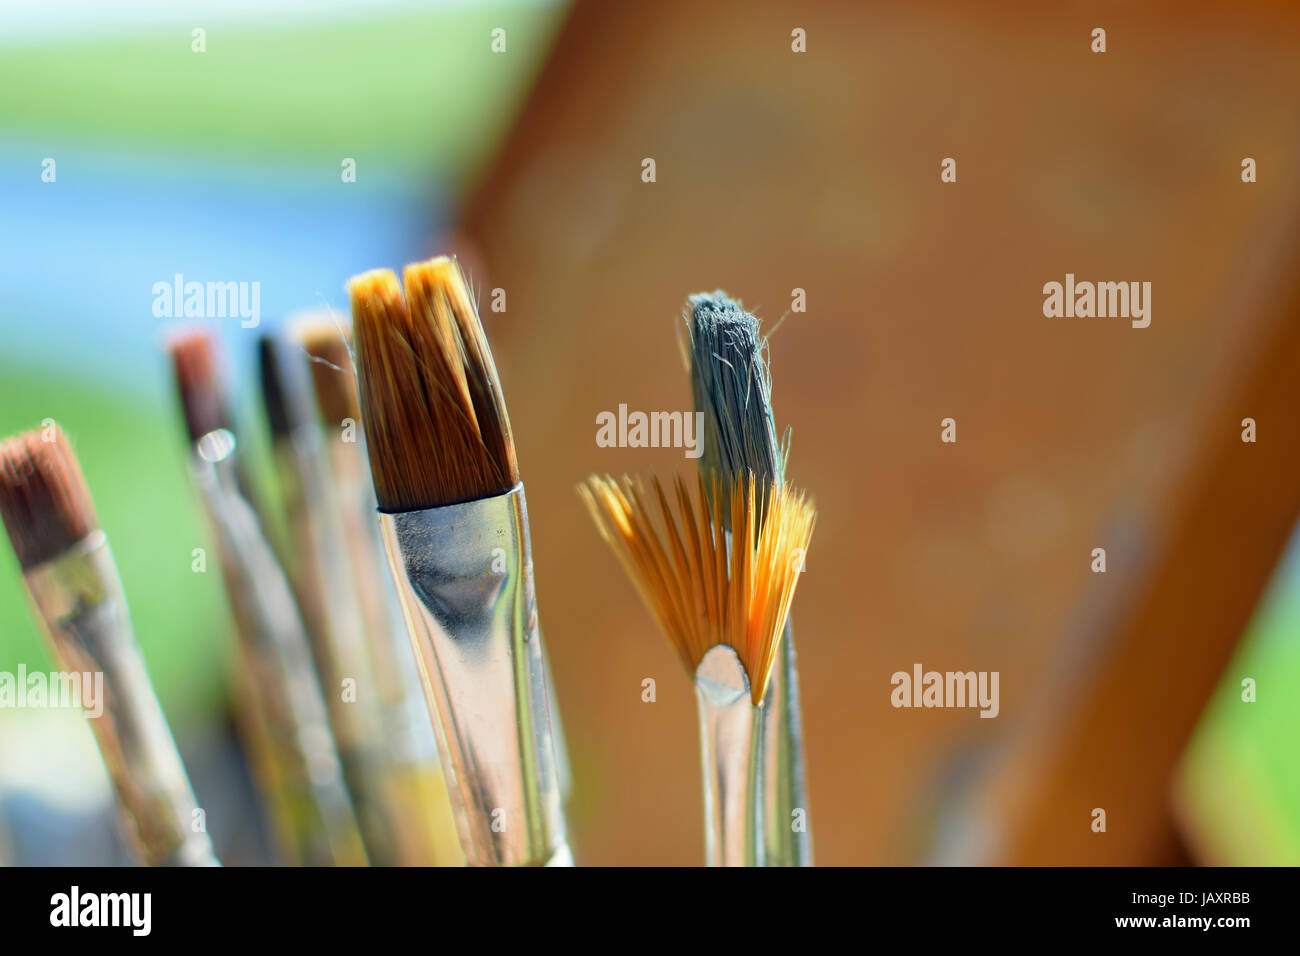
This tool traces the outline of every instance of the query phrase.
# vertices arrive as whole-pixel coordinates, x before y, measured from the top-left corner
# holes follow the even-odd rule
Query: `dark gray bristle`
[[[745,310],[741,304],[721,290],[689,296],[689,315],[685,315],[690,339],[691,380],[696,410],[705,412],[704,446],[700,464],[705,473],[718,472],[723,489],[731,487],[736,477],[751,471],[761,482],[781,483],[784,471],[784,454],[777,439],[771,401],[771,383],[765,355],[766,343],[760,332],[759,320]]]

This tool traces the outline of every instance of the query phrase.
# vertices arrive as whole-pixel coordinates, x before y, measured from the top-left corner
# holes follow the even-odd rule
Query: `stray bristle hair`
[[[322,419],[325,423],[337,426],[347,419],[360,424],[361,414],[354,364],[345,332],[329,317],[312,317],[301,318],[292,324],[292,331],[310,358],[310,369]]]
[[[21,567],[25,570],[59,556],[84,539],[98,527],[92,499],[77,458],[62,429],[55,425],[48,429],[32,430],[7,439],[0,446],[0,512]]]
[[[176,382],[190,440],[195,442],[204,435],[219,429],[229,428],[230,420],[226,410],[218,364],[217,346],[210,333],[202,329],[193,329],[179,333],[171,338],[167,345],[173,364]]]
[[[638,479],[591,476],[579,489],[603,537],[613,548],[641,596],[692,675],[709,649],[720,644],[732,647],[745,667],[755,706],[763,701],[813,529],[816,511],[804,494],[786,485],[760,486],[752,475],[738,479],[729,490],[730,514],[723,513],[721,489],[706,489],[718,476],[698,477],[694,501],[684,481],[675,480],[675,509],[656,478],[651,481],[660,519],[653,520],[646,490]],[[767,517],[760,517],[760,503],[766,502]]]
[[[418,510],[498,495],[512,488],[519,479],[514,443],[495,365],[470,292],[455,260],[443,256],[404,269],[405,299],[394,272],[377,269],[354,278],[350,284],[361,407],[378,504],[382,510],[393,512]]]
[[[689,296],[685,317],[690,345],[690,371],[696,411],[704,412],[704,442],[700,466],[703,473],[718,473],[724,515],[730,512],[727,496],[737,478],[752,472],[761,484],[783,482],[785,455],[777,440],[770,394],[771,384],[765,354],[766,342],[760,333],[759,321],[738,303],[721,290]]]

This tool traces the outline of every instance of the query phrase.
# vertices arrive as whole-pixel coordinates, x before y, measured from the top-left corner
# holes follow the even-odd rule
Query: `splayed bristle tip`
[[[732,647],[744,666],[751,685],[752,702],[757,705],[764,697],[813,528],[816,510],[802,493],[783,485],[764,485],[751,476],[736,479],[723,496],[716,473],[708,479],[697,475],[694,495],[680,478],[669,495],[656,478],[648,488],[638,480],[591,476],[581,487],[582,496],[602,536],[615,552],[641,596],[689,672],[693,673],[710,649],[720,644]]]

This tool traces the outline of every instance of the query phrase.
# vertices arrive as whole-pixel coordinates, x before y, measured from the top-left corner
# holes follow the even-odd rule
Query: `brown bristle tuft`
[[[314,388],[323,422],[336,426],[349,418],[360,425],[361,416],[355,369],[346,330],[340,328],[329,315],[311,315],[294,320],[291,326],[292,332],[310,358],[310,366]]]
[[[216,430],[230,427],[230,420],[225,406],[218,362],[217,346],[211,334],[204,329],[189,329],[176,334],[166,344],[172,359],[177,387],[185,418],[187,430],[191,441],[196,441],[204,435]]]
[[[737,478],[727,493],[722,495],[715,472],[709,488],[699,476],[694,500],[681,478],[675,482],[675,509],[657,479],[652,480],[652,496],[638,480],[591,476],[579,489],[603,537],[616,553],[643,600],[692,675],[709,649],[720,644],[733,648],[746,670],[754,705],[763,702],[815,521],[815,510],[804,494],[784,485],[758,485],[753,475]],[[660,519],[654,520],[648,500],[653,496]],[[729,502],[730,514],[723,513],[723,501]]]
[[[482,440],[490,456],[513,485],[519,478],[512,432],[496,366],[470,291],[457,262],[447,257],[440,257],[427,262],[410,265],[403,272],[412,320],[418,325],[422,315],[438,327],[450,329],[450,334],[444,335],[445,347],[450,349],[454,342],[464,368],[463,374],[468,387]]]
[[[48,429],[34,430],[12,437],[0,444],[0,512],[21,567],[25,570],[63,554],[98,528],[93,503],[78,460],[62,429],[55,425]]]
[[[358,276],[350,283],[361,408],[378,502],[384,511],[411,511],[488,497],[508,491],[519,479],[513,439],[495,365],[470,294],[459,268],[452,259],[442,257],[405,268],[406,299],[393,272],[380,269]]]

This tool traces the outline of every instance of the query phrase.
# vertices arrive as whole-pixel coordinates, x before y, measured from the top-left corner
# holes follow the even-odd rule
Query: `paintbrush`
[[[766,697],[799,576],[800,562],[811,538],[816,513],[804,496],[786,486],[759,484],[753,476],[736,479],[724,493],[715,474],[707,481],[698,475],[694,501],[682,480],[676,480],[676,511],[656,478],[651,484],[660,519],[654,519],[645,488],[638,480],[592,476],[579,488],[593,518],[694,681],[698,708],[704,788],[706,860],[709,865],[765,865],[763,718]]]
[[[400,865],[460,865],[464,862],[438,757],[437,744],[392,576],[388,569],[364,440],[356,374],[345,332],[330,315],[309,313],[292,318],[289,331],[310,360],[310,371],[320,416],[317,424],[338,501],[338,521],[372,660],[387,742],[389,794],[401,814],[402,825],[396,834],[396,862]]]
[[[326,705],[314,671],[307,635],[292,589],[240,487],[237,441],[230,427],[214,342],[204,331],[193,331],[177,336],[168,344],[192,449],[190,468],[218,541],[225,586],[240,639],[242,689],[241,704],[248,709],[263,792],[270,799],[283,850],[291,861],[314,865],[365,865],[366,858],[329,725]]]
[[[369,858],[373,865],[395,865],[398,837],[406,824],[387,787],[388,745],[381,709],[380,691],[365,633],[365,625],[351,567],[352,561],[329,457],[320,427],[308,357],[295,340],[268,332],[259,339],[259,366],[282,508],[289,530],[289,577],[298,598],[329,714],[329,720]]]
[[[135,639],[124,592],[105,532],[100,528],[88,487],[77,458],[61,428],[54,424],[22,434],[0,443],[0,511],[23,573],[24,583],[59,663],[73,676],[95,677],[98,701],[82,701],[114,787],[126,829],[142,860],[149,865],[218,865],[187,775]]]
[[[440,258],[405,268],[405,297],[393,272],[379,269],[354,278],[350,285],[363,422],[383,534],[434,723],[466,861],[471,865],[554,865],[571,863],[561,806],[561,789],[542,645],[538,628],[527,514],[510,425],[495,365],[465,280],[453,259]]]
[[[690,296],[684,317],[689,345],[690,374],[696,410],[704,413],[704,439],[700,467],[707,491],[715,487],[707,477],[716,473],[723,496],[722,515],[729,515],[727,491],[739,476],[755,475],[760,483],[783,483],[789,437],[784,445],[778,443],[771,401],[771,382],[765,355],[766,339],[760,335],[758,320],[722,291]],[[788,618],[780,658],[774,668],[763,716],[764,801],[766,866],[812,866],[812,836],[809,822],[800,709],[792,623]]]

